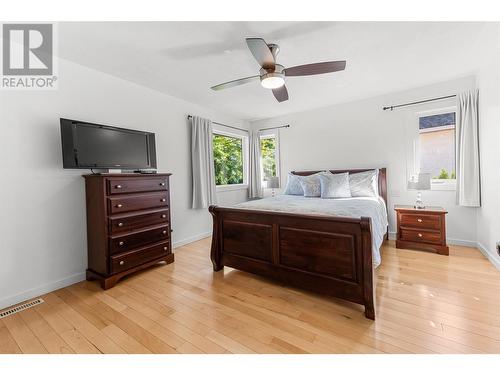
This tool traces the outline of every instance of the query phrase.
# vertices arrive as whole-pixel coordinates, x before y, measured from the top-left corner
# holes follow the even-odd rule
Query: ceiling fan
[[[346,61],[332,61],[308,64],[286,68],[282,65],[276,63],[276,58],[280,47],[276,44],[268,44],[261,38],[246,38],[246,43],[252,54],[261,67],[259,75],[252,76],[227,82],[211,87],[211,89],[216,91],[248,83],[260,79],[261,84],[264,88],[271,89],[278,102],[282,102],[289,99],[288,92],[285,83],[285,77],[296,76],[304,76],[328,73],[344,70],[346,65]]]

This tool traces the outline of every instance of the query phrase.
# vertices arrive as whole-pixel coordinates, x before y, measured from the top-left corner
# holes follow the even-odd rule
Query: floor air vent
[[[36,299],[8,309],[6,310],[0,311],[0,319],[10,316],[19,312],[40,304],[44,302],[44,300],[40,298]]]

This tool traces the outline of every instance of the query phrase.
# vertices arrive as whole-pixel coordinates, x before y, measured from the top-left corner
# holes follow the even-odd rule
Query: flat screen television
[[[61,118],[60,120],[63,160],[63,167],[71,169],[156,169],[155,133],[127,129]]]

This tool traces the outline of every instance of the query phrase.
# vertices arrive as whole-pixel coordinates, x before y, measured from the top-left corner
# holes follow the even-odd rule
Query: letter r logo
[[[3,75],[52,75],[53,71],[53,31],[52,24],[3,24]]]

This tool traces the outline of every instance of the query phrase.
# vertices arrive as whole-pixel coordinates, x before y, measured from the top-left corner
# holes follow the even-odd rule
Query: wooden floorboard
[[[382,264],[377,271],[377,318],[375,322],[365,319],[362,306],[285,286],[258,276],[227,268],[222,272],[214,273],[209,259],[210,239],[205,239],[177,248],[175,262],[169,265],[157,266],[125,278],[110,290],[104,291],[94,282],[82,282],[43,296],[45,303],[0,320],[0,353],[322,353],[500,353],[500,293],[500,273],[476,249],[450,245],[450,257],[418,251],[395,249],[393,240],[386,242],[382,249]]]

